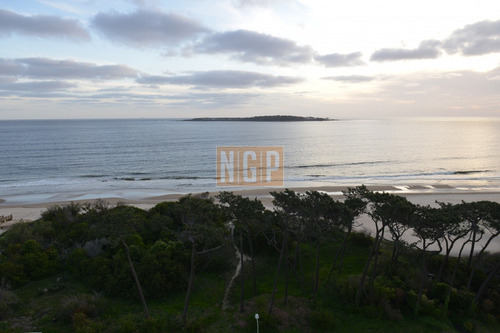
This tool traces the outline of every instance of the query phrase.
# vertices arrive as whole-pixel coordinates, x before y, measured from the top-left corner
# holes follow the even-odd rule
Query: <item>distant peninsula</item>
[[[253,122],[292,122],[315,121],[333,121],[334,119],[327,118],[313,117],[309,117],[286,115],[273,115],[269,116],[264,116],[242,117],[208,117],[187,119],[186,121],[235,121],[242,122],[246,121]]]

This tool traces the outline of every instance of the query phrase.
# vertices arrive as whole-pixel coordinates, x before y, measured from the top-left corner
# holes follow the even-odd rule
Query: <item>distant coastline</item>
[[[270,116],[264,116],[242,117],[209,117],[195,118],[184,120],[187,121],[236,121],[240,122],[244,121],[257,122],[290,122],[313,121],[334,121],[335,119],[315,117],[294,116],[290,115],[274,115]]]

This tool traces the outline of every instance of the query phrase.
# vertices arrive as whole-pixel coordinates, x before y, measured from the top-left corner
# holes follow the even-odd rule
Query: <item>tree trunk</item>
[[[361,298],[361,294],[364,289],[364,282],[366,278],[371,261],[376,250],[376,249],[378,242],[378,238],[379,236],[377,232],[372,248],[366,262],[359,282],[358,287],[355,298],[355,306],[359,306]]]
[[[321,242],[317,241],[316,248],[316,267],[315,272],[316,270],[315,281],[313,298],[313,302],[315,305],[317,301],[317,297],[319,286],[319,276],[320,256],[320,243]]]
[[[300,251],[301,241],[297,239],[294,257],[293,268],[296,273],[298,277],[298,281],[300,285],[302,292],[305,292],[305,288],[303,280],[304,279],[301,262],[300,261]],[[300,273],[298,272],[297,271],[297,266],[299,266]]]
[[[486,290],[486,288],[497,272],[500,268],[500,259],[495,266],[491,271],[483,282],[478,291],[473,301],[473,304],[478,304],[483,294]]]
[[[277,268],[274,280],[272,293],[268,311],[270,313],[272,313],[275,297],[277,288],[277,284],[279,275],[279,273],[283,259],[285,249],[285,245],[287,241],[287,233],[285,230],[285,233],[281,250]]]
[[[348,240],[350,235],[352,231],[352,227],[350,227],[348,231],[342,244],[339,260],[338,273],[340,274],[342,270],[343,266],[343,262],[347,245]]]
[[[486,249],[493,239],[499,235],[499,233],[495,233],[497,234],[492,234],[488,240],[477,255],[476,260],[473,266],[472,267],[468,280],[467,285],[467,291],[470,291],[474,274],[475,274],[475,269],[476,271],[480,259],[484,253]]]
[[[451,252],[452,246],[448,247],[448,243],[446,240],[446,251],[445,256],[442,262],[441,263],[436,279],[436,281],[440,281],[444,272],[444,270],[448,264],[449,258],[449,256]]]
[[[372,275],[370,279],[369,288],[369,293],[371,300],[373,297],[374,285],[374,281],[376,277],[378,264],[378,260],[380,256],[380,251],[381,243],[383,240],[384,233],[384,229],[383,228],[381,234],[379,237],[378,243],[376,248],[374,264],[373,265],[372,271]]]
[[[195,263],[196,245],[193,239],[192,241],[191,239],[192,245],[191,262],[189,282],[188,283],[188,288],[186,294],[183,311],[182,314],[182,321],[185,325],[186,322],[188,307],[193,285],[194,280],[195,268]]]
[[[241,291],[240,298],[240,312],[244,313],[244,272],[243,268],[244,262],[243,245],[243,241],[242,228],[239,228],[240,251],[240,268],[241,266],[240,273]]]
[[[291,264],[288,257],[288,246],[286,243],[285,248],[285,252],[284,252],[286,257],[285,258],[285,285],[284,304],[286,307],[288,299],[289,279],[289,271]]]
[[[324,287],[329,282],[337,261],[338,259],[339,261],[339,265],[337,269],[337,271],[340,275],[342,269],[343,263],[343,259],[344,257],[348,239],[351,232],[352,228],[349,228],[347,232],[339,249],[338,249],[336,254],[333,260],[327,277],[324,283]]]
[[[451,297],[451,292],[453,287],[454,281],[458,268],[464,247],[469,242],[467,241],[462,244],[462,245],[458,255],[457,259],[450,281],[447,293],[444,304],[444,309],[443,314],[446,318],[447,315],[449,304]]]
[[[415,307],[414,314],[416,317],[418,314],[420,305],[423,292],[424,283],[426,278],[426,264],[425,260],[426,244],[425,239],[423,239],[422,261],[421,281],[420,282],[419,291]]]
[[[477,226],[477,224],[473,226],[473,234],[471,248],[467,264],[467,269],[469,269],[471,268],[472,260],[473,257],[476,240]]]
[[[253,247],[253,243],[251,237],[250,232],[247,232],[247,236],[249,245],[251,261],[252,268],[253,284],[253,294],[256,295],[257,295],[257,281],[255,265],[254,254]]]
[[[136,273],[135,268],[131,259],[129,249],[124,239],[121,239],[123,245],[125,249],[126,253],[127,260],[129,265],[138,290],[139,295],[145,314],[146,319],[149,319],[149,313],[146,301],[143,292],[140,282]]]
[[[392,270],[396,260],[397,245],[397,241],[394,241],[390,264],[388,272],[389,275],[392,275]]]

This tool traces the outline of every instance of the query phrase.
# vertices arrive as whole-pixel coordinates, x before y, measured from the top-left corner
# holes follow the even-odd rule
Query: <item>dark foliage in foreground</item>
[[[121,316],[121,327],[136,327],[128,331],[182,330],[203,331],[231,312],[235,331],[250,329],[246,320],[240,319],[238,312],[259,311],[266,326],[283,331],[292,329],[280,321],[284,306],[298,311],[295,325],[315,331],[330,331],[335,325],[334,314],[343,313],[340,307],[368,318],[384,318],[392,322],[400,322],[407,318],[428,318],[445,319],[462,330],[471,330],[477,321],[495,324],[500,315],[500,255],[488,253],[488,248],[500,233],[500,204],[486,201],[453,205],[440,203],[438,208],[418,206],[399,196],[372,192],[363,186],[347,190],[344,201],[337,201],[325,194],[315,192],[297,193],[293,191],[273,192],[275,211],[266,210],[257,199],[251,200],[226,191],[219,194],[217,203],[213,198],[186,196],[175,202],[162,202],[148,211],[125,205],[111,206],[100,200],[93,203],[49,207],[36,222],[15,225],[0,237],[0,270],[2,307],[2,319],[8,321],[18,310],[21,301],[16,292],[40,280],[57,277],[57,283],[46,292],[58,292],[67,284],[79,285],[88,292],[61,299],[62,308],[55,313],[55,322],[70,323],[74,330],[91,331],[121,330],[103,323],[104,299],[118,299],[143,305],[147,319],[134,319],[132,324]],[[201,293],[211,294],[196,282],[199,277],[204,281],[211,276],[227,288],[237,262],[243,270],[227,294],[213,291],[211,303],[225,312],[200,314],[196,304],[191,315],[189,304]],[[364,213],[371,217],[375,231],[374,238],[356,231],[356,219]],[[147,307],[152,302],[155,310],[165,302],[169,303],[169,321]],[[235,258],[235,247],[240,255]]]

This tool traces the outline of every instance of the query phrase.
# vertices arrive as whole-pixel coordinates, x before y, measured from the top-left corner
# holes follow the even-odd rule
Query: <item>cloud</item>
[[[294,84],[304,80],[299,78],[284,76],[276,76],[254,72],[229,70],[212,70],[214,71],[196,72],[190,74],[173,76],[148,76],[142,77],[136,80],[139,84],[160,85],[166,84],[181,85],[188,85],[200,87],[225,88],[233,88],[268,87],[273,87]]]
[[[323,77],[322,79],[326,80],[330,80],[342,82],[347,83],[356,83],[367,82],[375,80],[375,77],[356,75],[352,75],[350,76],[337,76]]]
[[[13,75],[15,76],[18,75],[24,71],[24,66],[19,62],[14,59],[12,59],[0,58],[0,76],[4,76]]]
[[[180,107],[184,107],[190,109],[190,110],[195,106],[202,109],[215,109],[232,107],[230,108],[239,107],[248,104],[253,100],[262,95],[259,94],[251,93],[208,93],[202,92],[204,93],[191,93],[179,95],[171,95],[167,96],[169,102],[169,106]]]
[[[233,2],[236,6],[240,7],[253,6],[265,6],[269,5],[270,1],[268,0],[233,0]]]
[[[455,31],[443,42],[443,47],[449,54],[459,53],[466,56],[482,55],[491,53],[500,52],[500,20],[496,21],[483,21],[468,25],[461,29]]]
[[[234,5],[238,7],[267,7],[273,4],[287,3],[291,3],[295,1],[289,0],[233,0]]]
[[[439,73],[416,73],[410,76],[406,75],[389,81],[379,89],[374,97],[388,105],[400,102],[414,105],[413,111],[424,112],[424,110],[434,110],[438,112],[450,112],[460,110],[464,114],[476,112],[497,112],[500,101],[500,76],[500,67],[487,72],[466,71],[468,70]]]
[[[328,67],[346,67],[363,65],[365,63],[360,59],[363,53],[359,52],[347,54],[334,53],[325,55],[319,55],[315,57],[315,60],[322,64],[323,66]]]
[[[167,14],[162,12],[142,9],[136,11],[128,14],[123,14],[115,12],[107,13],[98,13],[92,20],[93,26],[109,39],[115,41],[128,45],[138,47],[151,47],[175,45],[183,41],[194,37],[201,33],[208,32],[208,30],[195,21],[185,17],[173,14]]]
[[[9,35],[13,33],[45,38],[60,38],[78,41],[87,41],[91,39],[88,33],[77,20],[65,19],[55,16],[40,15],[28,16],[24,16],[8,10],[0,9],[0,35]]]
[[[415,49],[409,49],[387,48],[382,49],[375,51],[372,55],[370,59],[372,61],[393,61],[406,60],[429,59],[434,59],[440,57],[440,48],[441,42],[436,40],[428,40],[420,43],[419,47]]]
[[[269,35],[247,30],[227,31],[210,35],[199,44],[194,47],[195,52],[210,54],[223,53],[232,54],[234,58],[244,62],[249,62],[264,65],[288,65],[296,63],[309,63],[312,59],[314,52],[310,46],[299,46],[294,41]]]
[[[75,88],[78,86],[73,83],[62,81],[53,80],[47,81],[15,82],[2,82],[2,81],[0,76],[0,96],[13,97],[13,96],[27,98],[44,98],[42,99],[53,98],[68,97],[69,95],[67,89]]]
[[[108,80],[130,78],[134,78],[138,75],[138,71],[125,65],[97,65],[92,63],[82,62],[77,62],[73,60],[57,60],[46,58],[33,58],[11,59],[0,58],[0,75],[9,75],[21,77],[27,77],[37,79],[59,78],[60,79],[75,79],[79,80],[88,79],[95,79]]]
[[[0,85],[6,84],[8,83],[12,83],[16,81],[17,79],[12,77],[2,76],[0,76]],[[1,71],[1,65],[0,67],[0,73]]]
[[[70,88],[76,87],[75,83],[70,83],[62,81],[37,81],[33,82],[18,82],[7,84],[0,84],[0,90],[14,91],[19,92],[43,92],[63,90]]]

